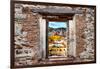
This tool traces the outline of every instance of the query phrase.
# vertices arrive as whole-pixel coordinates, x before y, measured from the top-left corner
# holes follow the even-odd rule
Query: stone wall
[[[95,43],[94,38],[95,34],[94,33],[95,31],[94,30],[95,20],[94,22],[95,15],[94,8],[86,8],[85,13],[86,11],[85,21],[85,25],[86,25],[83,32],[84,32],[84,38],[85,36],[84,40],[85,42],[84,47],[85,49],[84,50],[80,55],[81,58],[85,58],[89,59],[94,60],[94,50],[95,48],[94,41]]]
[[[79,10],[84,10],[84,14],[79,14],[77,15],[76,13],[76,34],[77,38],[76,39],[77,43],[76,41],[77,47],[76,45],[77,49],[76,47],[77,51],[76,49],[77,52],[77,56],[82,59],[92,59],[93,61],[94,57],[94,54],[93,56],[94,52],[94,16],[95,18],[94,13],[94,9],[92,8],[82,8]]]
[[[33,14],[30,10],[30,8],[26,7],[25,8],[21,5],[16,5],[14,6],[18,8],[15,8],[15,65],[19,66],[20,65],[31,65],[38,62],[40,54],[39,56],[39,48],[40,44],[39,39],[40,41],[39,37],[40,33],[39,29],[40,31],[39,26],[39,18],[38,14]]]
[[[45,55],[44,57],[45,51],[45,38],[44,38],[45,36],[43,32],[41,32],[41,30],[44,31],[45,29],[43,25],[41,28],[43,29],[39,29],[42,24],[40,26],[40,22],[41,23],[40,21],[42,21],[42,23],[46,22],[46,20],[41,17],[38,13],[34,13],[30,10],[33,8],[49,8],[47,7],[54,8],[67,8],[75,10],[81,10],[85,12],[82,14],[75,14],[74,18],[75,19],[71,21],[75,23],[74,24],[70,24],[74,27],[69,29],[71,30],[69,30],[71,35],[69,36],[72,38],[67,41],[71,42],[67,44],[74,45],[68,48],[76,48],[70,50],[71,55],[72,56],[74,55],[76,58],[93,60],[94,58],[94,9],[92,8],[87,8],[77,7],[61,6],[63,7],[56,6],[52,6],[38,5],[16,4],[15,5],[15,38],[14,36],[15,40],[15,65],[18,66],[29,65],[38,64],[40,59],[41,59],[41,54],[45,60]],[[73,50],[75,51],[74,54],[71,51],[71,50],[73,51]],[[74,34],[74,37],[70,36]],[[39,36],[42,35],[41,37]],[[40,41],[41,39],[41,43]],[[74,25],[76,26],[73,26]]]

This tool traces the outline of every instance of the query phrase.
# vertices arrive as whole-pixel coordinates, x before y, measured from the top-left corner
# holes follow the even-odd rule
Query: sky
[[[66,28],[67,28],[66,22],[49,22],[49,27],[56,28],[63,28],[61,27]]]

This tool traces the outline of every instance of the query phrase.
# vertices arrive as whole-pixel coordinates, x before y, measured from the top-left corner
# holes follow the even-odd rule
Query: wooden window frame
[[[46,59],[48,59],[48,24],[50,21],[61,22],[68,22],[68,19],[67,18],[65,19],[66,18],[62,19],[64,18],[60,19],[53,18],[51,19],[46,19]],[[68,23],[68,25],[69,25],[69,24]]]

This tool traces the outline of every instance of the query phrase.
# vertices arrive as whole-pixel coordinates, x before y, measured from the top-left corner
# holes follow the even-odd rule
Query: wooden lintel
[[[43,15],[43,19],[56,20],[54,19],[59,20],[63,20],[61,19],[66,20],[72,20],[74,15],[75,14],[71,15],[73,14],[69,15],[64,15],[60,16],[56,15],[49,16],[51,15]]]

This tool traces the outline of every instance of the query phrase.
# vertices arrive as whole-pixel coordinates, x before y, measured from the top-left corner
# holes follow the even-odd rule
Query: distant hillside
[[[61,27],[63,28],[55,28],[49,27],[48,29],[49,31],[56,30],[54,31],[59,30],[67,31],[66,30],[66,28]]]

